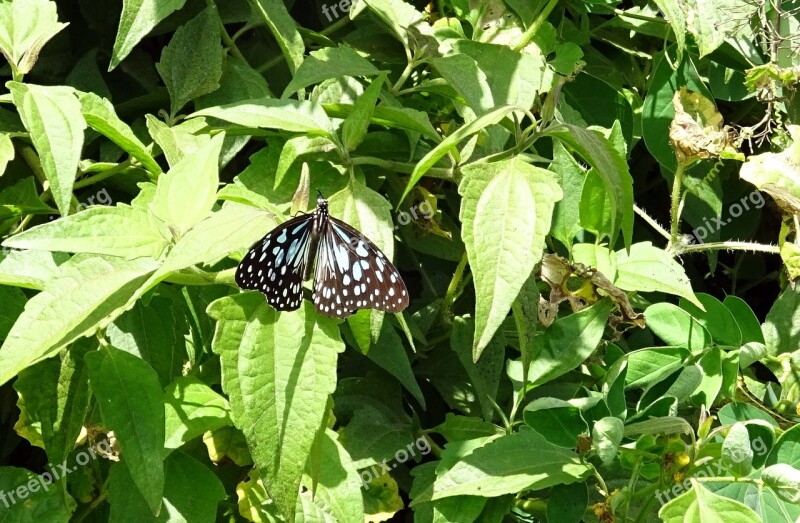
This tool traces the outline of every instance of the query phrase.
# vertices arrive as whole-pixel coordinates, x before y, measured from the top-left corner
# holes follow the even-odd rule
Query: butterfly
[[[260,291],[265,295],[268,303],[278,311],[290,311],[299,308],[303,298],[303,284],[314,272],[313,301],[316,310],[323,315],[345,319],[359,309],[372,308],[394,313],[404,310],[410,304],[407,289],[398,271],[380,250],[361,233],[349,225],[329,215],[327,200],[320,193],[315,212],[294,217],[276,227],[250,248],[236,270],[235,281],[240,288]]]

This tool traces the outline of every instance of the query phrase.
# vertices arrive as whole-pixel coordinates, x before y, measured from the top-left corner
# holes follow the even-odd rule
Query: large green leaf
[[[270,307],[260,293],[249,292],[216,300],[208,308],[208,314],[218,321],[212,348],[221,357],[223,386],[231,401],[231,419],[244,433],[268,491],[283,515],[290,519],[294,513],[301,478],[315,435],[321,424],[329,396],[335,389],[337,354],[344,348],[334,321],[316,314],[308,301],[296,312],[279,313]]]
[[[31,70],[39,57],[40,52],[47,42],[69,24],[58,22],[57,3],[49,0],[15,0],[0,3],[0,50],[15,72],[20,75],[25,75]]]
[[[680,308],[668,302],[658,302],[648,307],[644,312],[647,319],[647,326],[660,338],[665,341],[668,345],[687,348],[691,351],[700,351],[708,347],[711,343],[711,337],[705,327],[687,312]]]
[[[109,71],[114,69],[153,28],[173,12],[182,8],[186,0],[123,0],[123,6],[109,67]]]
[[[206,384],[191,376],[185,376],[177,379],[166,388],[164,397],[166,410],[166,434],[165,445],[166,449],[174,449],[195,438],[203,435],[208,431],[213,431],[232,424],[229,416],[230,406],[228,401]]]
[[[57,267],[69,259],[69,255],[65,253],[28,250],[22,251],[2,249],[0,253],[0,284],[40,290],[44,288],[46,282],[59,272]]]
[[[787,213],[800,213],[800,169],[797,164],[800,159],[800,126],[792,125],[789,130],[794,141],[789,147],[780,152],[767,152],[749,156],[740,171],[740,177],[771,195]]]
[[[134,483],[154,515],[160,511],[165,483],[163,457],[165,430],[163,393],[155,371],[143,360],[131,354],[109,346],[89,353],[85,357],[89,375],[91,388],[101,412],[104,426],[109,430],[113,430],[120,449],[120,453]]]
[[[79,252],[103,254],[133,259],[141,257],[159,258],[169,244],[167,239],[169,232],[165,226],[150,213],[142,209],[121,204],[115,207],[93,207],[79,213],[31,228],[6,240],[3,244],[12,248],[62,252]]]
[[[706,523],[716,522],[735,523],[758,523],[762,521],[753,510],[742,503],[715,494],[704,488],[694,479],[689,479],[692,488],[683,494],[664,505],[659,512],[659,517],[666,523],[683,523],[687,522]]]
[[[534,356],[529,375],[529,383],[534,386],[548,382],[576,368],[594,352],[602,337],[611,308],[612,303],[610,299],[606,298],[595,304],[580,311],[556,320],[542,335],[540,352]]]
[[[73,186],[83,144],[86,122],[81,112],[81,107],[71,88],[59,86],[53,87],[9,82],[5,85],[11,92],[14,103],[38,153],[42,168],[50,184],[54,199],[62,215],[69,214]]]
[[[67,498],[72,507],[65,506],[65,499],[57,488],[48,486],[44,488],[47,484],[47,480],[26,469],[8,466],[0,467],[0,489],[8,506],[3,508],[3,517],[6,521],[18,523],[36,523],[42,521],[57,523],[68,523],[75,503],[71,498]],[[22,490],[26,498],[22,500],[16,492],[21,487],[28,487]]]
[[[493,497],[525,490],[540,490],[554,485],[577,482],[590,474],[591,466],[581,463],[578,456],[574,451],[555,446],[533,430],[523,430],[487,442],[459,459],[451,468],[442,474],[438,473],[433,488],[432,500],[459,495],[474,495],[486,497]]]
[[[4,383],[29,366],[52,355],[58,350],[81,336],[92,333],[103,320],[120,314],[128,305],[128,301],[137,291],[157,266],[151,259],[143,258],[132,261],[111,257],[78,255],[60,266],[55,276],[47,282],[43,291],[29,300],[23,313],[15,323],[0,351],[0,383]]]
[[[255,12],[265,23],[278,43],[285,58],[290,71],[294,74],[302,62],[305,49],[305,45],[295,23],[282,0],[249,0]]]
[[[651,242],[641,242],[631,246],[629,252],[622,250],[616,252],[617,266],[617,273],[614,284],[623,290],[645,292],[659,291],[683,297],[702,310],[703,306],[694,294],[689,279],[686,275],[684,268],[677,262],[664,250],[653,246]]]
[[[214,8],[208,7],[195,17],[176,31],[167,46],[163,48],[160,61],[157,65],[157,69],[169,91],[171,96],[171,115],[174,116],[185,104],[194,99],[217,89],[222,75],[223,50],[220,40],[220,21]]]
[[[313,84],[319,83],[327,79],[345,76],[373,76],[379,73],[378,69],[370,62],[361,56],[348,46],[340,46],[336,47],[326,47],[312,53],[304,60],[283,92],[284,99],[293,93]]]
[[[219,182],[219,157],[224,135],[220,133],[193,154],[182,159],[159,178],[154,197],[149,207],[153,214],[164,222],[170,227],[174,237],[180,238],[196,224],[208,216],[217,197],[217,190]]]
[[[149,171],[154,174],[160,174],[162,170],[151,154],[149,148],[143,144],[128,125],[118,117],[114,108],[110,101],[93,93],[80,93],[78,97],[83,115],[86,122],[91,128],[104,135],[137,160]]]
[[[464,178],[458,189],[463,198],[460,216],[463,226],[462,235],[475,281],[476,297],[475,336],[472,359],[477,360],[505,318],[528,276],[542,257],[545,236],[548,232],[555,202],[562,198],[562,193],[551,172],[528,164],[518,158],[493,163],[471,164],[463,169]]]
[[[217,521],[217,511],[219,502],[225,498],[225,490],[216,473],[203,464],[182,452],[173,452],[164,460],[165,480],[162,511],[154,518],[145,500],[137,490],[130,470],[124,461],[112,465],[109,476],[108,494],[110,507],[109,521],[149,521],[163,523],[182,521],[195,523],[212,523]]]
[[[611,229],[609,233],[613,246],[621,228],[626,247],[630,246],[632,241],[633,225],[633,180],[630,174],[627,163],[623,155],[618,152],[612,143],[598,132],[594,132],[584,128],[568,124],[557,124],[547,129],[547,135],[557,138],[570,150],[577,153],[593,168],[602,181],[607,193],[609,201],[611,218]]]
[[[213,117],[242,126],[256,129],[260,128],[321,135],[333,135],[333,125],[321,107],[314,102],[285,99],[262,98],[237,102],[220,106],[210,107],[197,112],[192,115]]]
[[[63,351],[56,357],[47,359],[22,371],[13,385],[24,404],[26,414],[29,423],[39,423],[45,450],[51,463],[62,463],[75,446],[89,412],[90,402],[88,375],[84,361],[85,353],[98,345],[95,340],[83,339],[73,344],[68,350]]]

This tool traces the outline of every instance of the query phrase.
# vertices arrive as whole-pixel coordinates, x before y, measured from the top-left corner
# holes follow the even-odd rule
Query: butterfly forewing
[[[406,308],[409,302],[408,292],[398,271],[382,252],[362,234],[347,224],[329,216],[320,238],[317,256],[313,299],[316,310],[325,315],[343,318],[350,316],[358,309],[369,308],[382,310],[388,312],[399,312]]]
[[[282,311],[298,309],[302,301],[302,286],[305,270],[308,262],[314,214],[307,214],[289,220],[272,230],[251,248],[238,266],[235,276],[235,281],[240,288],[260,291],[265,295],[269,304],[276,309]]]

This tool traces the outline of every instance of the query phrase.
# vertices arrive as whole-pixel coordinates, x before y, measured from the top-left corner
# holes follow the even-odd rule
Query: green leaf
[[[464,198],[460,215],[463,226],[462,235],[475,281],[476,299],[475,338],[473,348],[473,360],[477,361],[481,353],[505,318],[528,276],[542,257],[545,237],[549,230],[554,204],[563,196],[549,171],[524,163],[520,158],[496,162],[466,166],[462,171],[464,176],[458,191]]]
[[[15,104],[25,127],[29,132],[33,143],[38,153],[42,168],[50,184],[54,199],[62,215],[69,214],[73,186],[84,140],[83,132],[86,124],[81,112],[81,107],[71,88],[57,86],[53,87],[13,82],[7,82],[6,86],[11,92]]]
[[[762,479],[764,483],[775,491],[781,499],[788,503],[796,504],[800,504],[800,470],[791,466],[791,465],[779,463],[766,468],[762,474]]]
[[[793,140],[792,144],[782,151],[777,153],[769,152],[749,156],[740,170],[740,177],[772,196],[785,211],[792,213],[800,212],[800,170],[796,164],[800,158],[800,126],[793,125],[788,128]]]
[[[90,400],[87,371],[83,359],[86,352],[96,347],[97,343],[93,340],[79,340],[67,350],[63,351],[56,357],[42,361],[22,371],[13,386],[24,403],[29,422],[39,424],[44,445],[50,463],[62,463],[75,446],[89,412]]]
[[[435,142],[440,142],[441,138],[439,134],[434,128],[427,113],[406,107],[392,107],[382,104],[373,108],[370,120],[372,124],[381,125],[390,128],[396,128],[419,133]],[[323,104],[326,113],[331,117],[340,118],[346,118],[355,111],[355,105],[341,104]]]
[[[229,416],[230,406],[227,400],[206,384],[191,376],[185,376],[179,378],[166,387],[164,394],[166,414],[166,428],[165,449],[174,449],[195,438],[203,435],[208,431],[213,431],[232,424]]]
[[[741,331],[733,315],[725,305],[711,295],[704,293],[696,293],[696,298],[704,307],[704,311],[693,304],[682,298],[679,306],[688,312],[704,326],[712,337],[718,344],[738,347],[743,343]]]
[[[209,305],[207,313],[218,322],[212,346],[215,353],[220,355],[223,375],[223,388],[230,398],[232,420],[244,433],[267,488],[281,513],[289,517],[294,513],[302,473],[317,430],[320,426],[329,396],[335,389],[337,354],[344,349],[334,320],[316,314],[308,301],[297,311],[290,313],[278,313],[267,304],[260,293],[248,292],[218,300]]]
[[[134,483],[154,515],[160,511],[165,484],[163,454],[165,431],[165,422],[163,394],[156,373],[146,362],[128,353],[109,346],[87,354],[85,358],[89,374],[91,388],[101,412],[104,426],[113,431],[120,448],[120,453]]]
[[[485,73],[480,69],[476,60],[465,54],[454,54],[448,56],[432,59],[431,64],[447,83],[447,85],[452,86],[471,109],[480,115],[488,112],[495,106],[492,93]]]
[[[0,191],[0,221],[21,216],[28,214],[52,214],[58,211],[43,202],[39,195],[34,177],[31,176],[20,180]]]
[[[580,112],[581,118],[590,126],[599,126],[610,130],[617,121],[623,140],[627,145],[626,149],[634,144],[634,120],[640,116],[634,116],[634,111],[629,101],[619,90],[619,86],[614,86],[606,81],[585,71],[581,71],[574,79],[563,86],[561,100],[569,104],[569,107]],[[627,157],[627,151],[623,150],[623,155]]]
[[[726,35],[725,25],[730,21],[732,13],[725,3],[719,3],[714,0],[691,0],[685,5],[690,14],[687,20],[686,27],[689,33],[693,35],[698,48],[700,59],[718,49],[725,41]],[[681,28],[679,23],[677,27],[673,25],[673,29]],[[731,28],[726,31],[739,32]],[[676,6],[676,10],[680,12],[680,8]]]
[[[368,404],[359,407],[354,413],[346,427],[341,431],[340,440],[352,459],[356,468],[361,469],[393,460],[398,449],[404,449],[415,441],[410,422],[406,419],[399,419],[383,412],[374,406]]]
[[[503,366],[505,359],[505,342],[501,336],[496,336],[490,339],[478,360],[473,359],[474,353],[473,349],[474,345],[473,335],[474,331],[474,322],[471,318],[457,317],[453,321],[453,330],[450,340],[451,349],[457,354],[458,358],[465,370],[480,405],[482,414],[485,420],[491,421],[495,411],[493,407],[496,403],[498,390],[503,372]]]
[[[680,367],[689,356],[688,350],[678,347],[657,347],[641,349],[631,352],[627,355],[628,365],[625,380],[625,388],[644,387],[660,381]]]
[[[13,250],[9,251],[0,250],[0,284],[39,290],[43,289],[47,281],[58,273],[58,266],[69,259],[69,255],[65,253],[52,253],[32,250],[20,251]]]
[[[4,504],[3,517],[7,522],[34,523],[40,521],[46,521],[56,523],[67,523],[70,519],[73,508],[66,506],[60,489],[48,486],[48,480],[26,469],[7,466],[2,466],[0,470],[0,492],[3,492],[8,508]],[[24,498],[18,493],[21,486],[27,487],[22,490]],[[67,496],[68,502],[74,506],[74,501]]]
[[[677,60],[681,62],[686,45],[686,33],[687,35],[686,18],[682,6],[677,0],[654,0],[655,4],[664,15],[672,29],[673,35],[675,39],[677,50]]]
[[[219,157],[224,135],[219,134],[192,155],[185,157],[159,178],[154,198],[149,207],[153,214],[171,227],[174,236],[180,238],[196,224],[208,216],[217,197],[217,190],[219,182]],[[189,199],[186,194],[192,194]]]
[[[702,351],[711,344],[711,338],[706,329],[686,311],[668,302],[660,302],[649,306],[644,313],[647,320],[647,325],[652,331],[669,345],[686,348],[692,351]]]
[[[337,433],[327,428],[322,435],[321,456],[316,492],[314,496],[314,503],[321,506],[323,512],[334,515],[335,521],[345,523],[364,523],[364,503],[362,495],[362,481],[354,464],[345,450],[339,443]],[[307,470],[303,482],[306,486],[310,486],[312,482]]]
[[[181,452],[173,452],[164,461],[164,470],[165,483],[163,497],[163,507],[158,517],[154,517],[145,500],[137,490],[129,468],[124,460],[112,465],[109,476],[108,496],[110,507],[108,518],[114,521],[150,521],[162,523],[178,521],[205,523],[217,522],[218,503],[226,497],[224,488],[215,472],[193,458]]]
[[[400,337],[391,325],[387,322],[382,322],[380,335],[376,343],[377,350],[367,352],[367,357],[379,366],[394,376],[407,391],[425,408],[425,399],[412,370],[409,359]]]
[[[611,464],[616,457],[620,445],[624,434],[624,426],[621,419],[614,417],[606,417],[597,421],[592,428],[592,442],[597,452],[598,456],[605,465]]]
[[[100,322],[109,317],[113,318],[123,311],[129,299],[155,269],[156,265],[152,260],[145,258],[132,261],[111,257],[77,255],[61,266],[55,276],[47,282],[43,291],[29,300],[24,312],[14,325],[0,351],[0,383],[4,383],[29,366],[52,355],[59,349],[80,337],[94,332]]]
[[[587,163],[593,167],[602,180],[610,201],[611,223],[611,245],[615,243],[618,232],[621,228],[626,247],[631,246],[633,226],[633,181],[624,157],[616,150],[611,142],[600,134],[581,127],[568,124],[559,124],[549,127],[546,134],[558,139],[569,149],[580,155]]]
[[[38,59],[40,53],[45,44],[68,25],[67,23],[58,23],[57,2],[46,0],[14,0],[0,3],[0,51],[12,67],[12,71],[20,75],[26,75],[31,70]]]
[[[482,446],[474,449],[442,474],[437,474],[432,496],[432,500],[461,495],[472,495],[491,497],[527,490],[539,490],[555,485],[580,481],[590,474],[590,466],[582,464],[575,452],[553,445],[533,430],[524,430],[489,441]]]
[[[465,139],[479,132],[485,128],[500,122],[507,115],[516,109],[510,106],[503,106],[497,108],[466,124],[451,134],[423,157],[416,165],[408,183],[400,199],[402,202],[427,171],[431,168],[443,157],[447,154],[455,151],[456,145]]]
[[[800,344],[800,288],[788,285],[776,300],[767,314],[765,321],[761,328],[769,356],[777,356],[781,354],[795,352]]]
[[[160,174],[162,170],[151,154],[149,148],[145,146],[133,132],[129,126],[118,117],[112,104],[108,100],[93,93],[79,93],[78,98],[81,105],[81,110],[87,124],[93,129],[104,135],[142,164],[152,174]]]
[[[381,90],[383,84],[386,78],[385,74],[382,74],[373,80],[371,84],[357,100],[353,107],[353,111],[348,116],[345,120],[342,126],[342,142],[348,152],[355,150],[363,140],[369,126],[370,120]]]
[[[581,194],[586,174],[581,166],[567,150],[561,142],[557,140],[553,147],[553,161],[548,168],[556,175],[556,180],[562,189],[564,198],[557,202],[555,206],[550,234],[568,248],[572,246],[575,237],[581,229],[579,211],[579,204],[582,199]],[[613,275],[603,273],[607,278],[612,279]]]
[[[503,430],[498,426],[476,417],[461,416],[448,412],[445,417],[445,421],[432,430],[444,436],[447,441],[461,441],[501,434]]]
[[[534,105],[541,89],[541,81],[544,75],[546,65],[542,57],[523,52],[514,51],[507,46],[474,41],[464,39],[453,42],[453,50],[474,59],[481,71],[485,74],[491,94],[493,105],[511,105],[527,109]],[[473,107],[478,115],[484,112],[481,107]],[[459,73],[464,76],[465,71]]]
[[[0,177],[6,171],[7,165],[15,158],[15,152],[11,138],[7,133],[0,133]]]
[[[548,523],[580,523],[589,505],[589,492],[586,483],[573,483],[565,485],[556,485],[551,489],[549,498],[547,504],[547,519]]]
[[[191,20],[176,30],[167,46],[163,48],[160,61],[156,65],[158,71],[169,91],[171,99],[170,112],[173,117],[189,101],[218,89],[222,72],[223,50],[220,40],[220,21],[214,8],[208,7]]]
[[[356,18],[361,12],[363,8],[362,3],[372,11],[372,12],[407,49],[413,37],[409,33],[409,28],[413,28],[420,32],[424,31],[424,25],[427,23],[423,21],[422,15],[418,10],[408,3],[402,0],[361,0],[353,9],[350,13],[351,18]]]
[[[602,337],[611,308],[612,303],[610,299],[606,298],[591,306],[557,320],[544,331],[541,340],[541,351],[534,357],[528,378],[531,386],[536,386],[550,381],[576,368],[594,352]]]
[[[131,259],[142,257],[159,258],[169,244],[167,238],[169,232],[164,225],[150,213],[138,208],[121,204],[115,207],[93,207],[79,213],[31,228],[6,240],[3,245],[15,248],[62,252],[79,252],[103,254]]]
[[[226,257],[232,252],[250,247],[276,225],[274,219],[263,211],[250,206],[229,202],[220,210],[215,212],[193,227],[177,241],[157,273],[161,276],[198,264],[211,265]],[[209,238],[219,239],[209,244]]]
[[[186,120],[177,125],[169,126],[154,116],[145,114],[147,128],[154,141],[162,150],[170,166],[174,167],[183,158],[194,153],[210,141],[209,128],[204,118]]]
[[[242,100],[273,97],[270,89],[264,76],[248,64],[239,59],[228,54],[224,59],[222,67],[222,73],[219,89],[195,99],[195,108],[198,109],[231,103]]]
[[[736,423],[731,427],[722,444],[721,455],[722,463],[734,476],[738,478],[746,476],[752,471],[753,453],[748,432],[744,424],[740,423]]]
[[[588,432],[588,427],[582,416],[578,407],[564,400],[550,397],[533,399],[523,410],[523,417],[526,424],[544,437],[550,442],[558,446],[566,448],[576,448],[579,435]]]
[[[156,372],[163,387],[184,371],[183,366],[187,359],[184,337],[180,334],[185,327],[185,323],[177,310],[173,311],[173,302],[162,296],[156,296],[151,298],[147,304],[137,301],[132,308],[121,315],[106,327],[106,336],[111,345],[140,358],[148,363]]]
[[[627,291],[649,292],[658,291],[680,296],[702,309],[703,305],[694,294],[684,268],[665,251],[653,246],[651,242],[641,242],[631,246],[629,252],[622,250],[616,252],[617,264],[617,275],[613,283],[618,287]]]
[[[760,523],[760,518],[752,509],[742,503],[715,494],[700,485],[695,478],[689,479],[692,488],[680,496],[670,501],[660,509],[658,515],[666,523],[684,523],[688,521],[700,523],[712,522],[739,523]]]
[[[305,51],[305,45],[295,23],[282,0],[250,0],[254,11],[265,23],[278,43],[289,67],[290,72],[295,73],[303,61],[303,55]]]
[[[109,71],[113,70],[153,28],[173,12],[182,8],[186,0],[123,0],[123,6],[109,67]]]
[[[277,129],[292,132],[331,136],[333,132],[333,125],[319,104],[309,101],[303,101],[284,99],[264,98],[237,102],[220,106],[210,107],[194,113],[191,117],[204,116],[216,118],[249,128]]]
[[[311,53],[302,63],[293,76],[291,81],[283,91],[282,99],[308,86],[319,83],[325,80],[345,76],[358,77],[362,76],[366,77],[378,75],[379,71],[374,65],[354,51],[351,47],[341,45],[337,47],[325,47]]]

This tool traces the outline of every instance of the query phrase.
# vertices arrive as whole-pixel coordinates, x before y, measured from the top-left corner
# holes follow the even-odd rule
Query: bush
[[[399,0],[320,0],[288,6],[278,0],[192,1],[6,0],[0,2],[0,48],[8,63],[0,120],[0,372],[3,430],[0,504],[3,521],[386,521],[656,521],[794,521],[800,517],[800,385],[800,239],[800,140],[795,13],[790,4],[673,2],[443,0],[413,5]],[[396,265],[407,288],[367,280],[360,292],[409,295],[410,307],[394,315],[366,307],[341,321],[314,304],[310,280],[299,309],[278,311],[276,297],[237,287],[237,265],[265,235],[292,217],[291,235],[315,207],[317,192],[329,200],[330,214],[357,229],[351,245],[338,250],[322,239],[325,283],[342,292],[350,283],[348,248],[359,253],[365,236]],[[280,249],[253,267],[280,270],[286,262]],[[384,266],[377,252],[364,257],[364,272]]]

